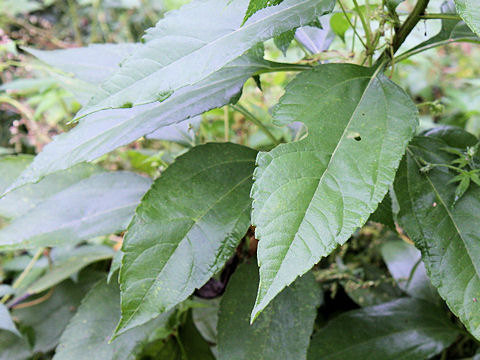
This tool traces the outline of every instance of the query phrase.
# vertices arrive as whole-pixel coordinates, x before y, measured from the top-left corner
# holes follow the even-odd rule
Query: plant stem
[[[268,67],[265,68],[256,72],[254,75],[260,75],[266,73],[276,72],[287,71],[303,71],[312,69],[312,66],[307,64],[301,64],[283,63],[271,61],[268,61]]]
[[[369,23],[367,25],[367,22],[361,11],[359,6],[357,0],[353,0],[354,5],[360,19],[365,32],[366,38],[367,48],[367,52],[370,48],[371,42],[371,33]]]
[[[12,287],[16,290],[21,284],[26,277],[34,266],[35,264],[42,254],[44,250],[43,248],[40,248],[34,255],[33,257],[25,268],[20,275],[13,284]],[[11,295],[9,294],[3,297],[0,302],[1,303],[3,304],[7,302]]]
[[[251,113],[244,107],[239,104],[235,104],[237,105],[231,105],[232,108],[237,111],[244,115],[245,117],[251,121],[262,130],[265,134],[275,145],[279,145],[280,143],[272,133],[266,128],[264,124]]]
[[[353,24],[352,23],[341,0],[339,0],[339,4],[346,19],[353,30],[355,35],[356,35],[366,50],[367,46],[359,34],[356,29],[356,25],[357,17],[355,17],[355,25]],[[356,38],[354,37],[353,37],[354,39]]]
[[[224,108],[224,138],[225,142],[228,142],[229,140],[229,109],[227,104]]]
[[[435,19],[454,20],[458,20],[458,21],[462,20],[458,15],[450,14],[440,13],[438,14],[428,14],[420,15],[420,19]]]
[[[401,26],[395,33],[392,43],[391,49],[386,49],[379,58],[376,62],[374,66],[380,66],[385,59],[388,58],[392,59],[392,55],[397,51],[420,20],[426,9],[430,0],[418,0],[414,8],[403,24]]]

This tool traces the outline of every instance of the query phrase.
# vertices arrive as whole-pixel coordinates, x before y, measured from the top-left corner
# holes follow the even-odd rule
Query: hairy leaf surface
[[[169,12],[155,27],[147,31],[145,45],[124,62],[120,70],[101,86],[98,93],[93,96],[91,101],[77,114],[77,118],[103,109],[129,107],[164,100],[183,87],[195,84],[213,74],[257,44],[291,29],[308,24],[322,15],[333,10],[335,0],[286,0],[279,5],[258,11],[242,26],[243,19],[249,0],[236,0],[228,2],[221,0],[204,0],[193,2],[184,6],[178,11]]]
[[[249,194],[252,182],[256,151],[242,146],[229,143],[211,143],[196,147],[177,159],[154,184],[144,197],[128,230],[122,249],[124,253],[120,275],[122,298],[122,319],[118,327],[119,332],[123,332],[135,326],[142,324],[161,313],[169,310],[192,294],[195,289],[200,287],[222,268],[224,264],[233,254],[236,247],[250,225],[251,200]]]
[[[253,263],[240,265],[232,277],[220,304],[218,330],[218,360],[248,360],[253,359],[266,360],[289,359],[301,360],[306,358],[307,351],[318,307],[322,298],[320,290],[311,273],[305,275],[283,291],[265,310],[253,325],[250,325],[249,320],[251,309],[254,304],[258,281],[258,267]]]
[[[430,358],[439,353],[453,343],[458,334],[456,327],[451,323],[447,315],[442,309],[422,300],[405,298],[387,303],[341,314],[331,321],[314,335],[308,355],[308,360],[343,360],[347,359],[364,360],[422,360]]]
[[[274,111],[274,118],[278,125],[301,120],[308,128],[308,137],[298,142],[281,145],[267,153],[260,153],[257,158],[258,167],[255,171],[255,182],[252,189],[253,205],[252,219],[259,240],[258,255],[260,267],[260,284],[256,304],[252,314],[253,319],[286,286],[298,276],[306,272],[324,256],[328,255],[338,244],[343,244],[358,227],[362,226],[384,197],[394,178],[395,172],[407,144],[414,132],[417,124],[417,111],[411,100],[402,90],[381,74],[373,75],[370,69],[353,65],[339,64],[330,64],[302,73],[287,86],[285,94]]]
[[[455,0],[456,9],[458,13],[469,27],[480,37],[480,2],[477,0]]]
[[[48,198],[22,217],[16,219],[9,225],[0,230],[0,249],[8,249],[35,248],[48,246],[71,245],[96,236],[109,234],[125,229],[132,217],[135,209],[144,193],[148,190],[151,180],[132,173],[122,172],[96,174],[69,187]]]
[[[398,217],[400,224],[422,252],[422,256],[430,278],[440,295],[473,335],[480,340],[480,239],[478,230],[480,221],[480,186],[472,185],[462,198],[454,205],[456,184],[448,182],[456,175],[446,168],[435,168],[426,173],[419,172],[424,165],[421,159],[433,163],[447,164],[456,157],[442,149],[449,146],[460,147],[459,144],[452,144],[451,140],[461,140],[458,136],[451,138],[448,132],[437,133],[432,136],[416,137],[408,147],[407,155],[400,167],[395,183],[395,190],[400,206]],[[478,140],[464,131],[463,147],[474,145]]]

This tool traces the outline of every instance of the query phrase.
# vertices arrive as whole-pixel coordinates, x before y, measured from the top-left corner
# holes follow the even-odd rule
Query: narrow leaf
[[[75,184],[50,197],[38,205],[31,211],[0,230],[0,249],[9,249],[34,248],[49,246],[73,245],[83,240],[124,230],[133,216],[134,211],[142,196],[149,188],[151,180],[132,173],[122,172],[115,173],[102,173],[94,175]]]
[[[447,315],[442,309],[422,300],[404,298],[387,303],[341,314],[321,329],[314,335],[308,355],[308,360],[343,360],[347,359],[364,360],[424,360],[432,357],[451,345],[458,335],[458,330],[450,321]]]
[[[372,74],[372,70],[358,66],[342,64],[329,64],[301,74],[288,85],[285,94],[274,111],[274,118],[278,125],[301,120],[308,127],[309,137],[298,142],[281,145],[267,153],[260,153],[257,158],[258,167],[255,171],[255,182],[252,189],[253,205],[252,219],[259,240],[258,255],[260,267],[260,284],[256,304],[251,317],[256,317],[277,294],[297,277],[305,273],[324,256],[328,255],[338,244],[343,244],[357,228],[363,225],[385,195],[394,178],[395,172],[407,144],[414,132],[417,124],[417,111],[411,100],[402,90],[381,74]]]
[[[312,274],[310,273],[297,280],[293,285],[285,289],[265,310],[252,326],[249,322],[250,312],[255,300],[258,281],[258,269],[255,263],[251,262],[240,266],[231,278],[220,304],[218,330],[218,360],[242,360],[259,359],[266,360],[289,359],[302,360],[306,359],[307,350],[321,297],[321,292]]]
[[[99,93],[94,95],[91,101],[77,114],[78,118],[103,109],[129,107],[164,100],[183,87],[195,84],[213,74],[257,44],[294,28],[309,24],[320,16],[333,10],[335,0],[286,0],[279,5],[261,10],[254,15],[242,26],[243,18],[247,8],[248,0],[236,0],[228,2],[221,0],[194,1],[184,6],[178,11],[170,12],[151,29],[145,35],[146,44],[125,61],[119,71],[101,86]]]
[[[118,334],[144,323],[159,314],[169,310],[192,294],[195,289],[201,287],[216,273],[221,270],[225,262],[233,255],[238,244],[250,225],[249,217],[251,206],[250,191],[256,153],[253,149],[228,143],[211,143],[196,147],[180,157],[165,171],[143,198],[125,238],[122,251],[124,252],[120,277],[122,296],[122,319],[118,327]]]
[[[454,206],[456,185],[448,182],[456,174],[444,168],[435,168],[426,173],[420,173],[421,159],[433,163],[449,163],[456,156],[441,150],[447,146],[458,147],[450,143],[448,136],[416,137],[409,146],[406,158],[402,162],[395,183],[395,190],[400,206],[398,217],[400,224],[422,252],[422,256],[430,278],[442,298],[476,338],[480,339],[480,240],[478,226],[480,219],[480,187],[474,184]],[[463,147],[475,145],[478,139],[471,135]]]

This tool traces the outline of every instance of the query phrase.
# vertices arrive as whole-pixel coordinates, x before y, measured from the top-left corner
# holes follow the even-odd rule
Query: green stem
[[[275,72],[290,71],[301,71],[310,70],[313,68],[311,65],[305,64],[299,64],[283,63],[271,61],[268,61],[268,66],[261,70],[257,71],[254,75],[259,75],[267,73]]]
[[[420,20],[426,9],[430,0],[418,0],[414,8],[410,14],[400,28],[396,31],[392,41],[392,49],[386,49],[375,63],[375,66],[379,66],[386,58],[392,60],[392,55],[397,51]]]
[[[72,19],[74,33],[75,41],[78,45],[82,46],[83,42],[80,28],[78,18],[78,10],[77,10],[75,1],[71,0],[68,0],[68,7],[71,19]]]
[[[367,47],[367,52],[370,48],[371,42],[371,33],[369,25],[366,20],[359,8],[357,0],[353,0],[356,12],[357,12],[360,19],[365,32],[367,43],[366,41]]]
[[[242,114],[248,119],[262,130],[265,134],[275,145],[279,145],[280,143],[272,133],[266,128],[264,124],[251,113],[244,107],[239,104],[235,104],[237,105],[230,105],[232,109],[236,110]]]
[[[19,288],[19,287],[23,281],[29,273],[42,254],[44,250],[43,248],[40,248],[34,255],[26,267],[20,275],[13,284],[12,287],[15,289]],[[9,294],[3,297],[0,301],[3,304],[7,302],[11,295]]]
[[[438,14],[428,14],[420,15],[420,19],[435,19],[454,20],[458,20],[458,21],[462,20],[458,15],[450,14],[440,13]]]
[[[339,4],[346,19],[353,30],[355,35],[356,35],[366,50],[367,48],[367,46],[356,29],[356,25],[357,17],[355,17],[355,25],[353,24],[352,23],[343,4],[341,0],[339,0]]]

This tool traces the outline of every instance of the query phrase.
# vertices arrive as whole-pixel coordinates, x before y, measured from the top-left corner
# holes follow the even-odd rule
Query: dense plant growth
[[[0,359],[247,359],[438,359],[476,358],[480,333],[480,135],[477,80],[455,86],[442,76],[437,51],[421,67],[411,61],[420,54],[451,43],[480,43],[480,3],[472,0],[439,1],[365,0],[195,0],[159,17],[165,9],[145,2],[92,1],[91,7],[71,0],[66,8],[49,1],[6,1],[0,5],[3,32],[1,101],[4,121],[0,159]],[[73,31],[62,40],[45,38],[45,30],[30,24],[29,14],[56,16],[56,23],[72,21]],[[427,94],[430,71],[439,77],[436,90],[448,86],[444,96]],[[474,56],[462,56],[474,77],[480,73]],[[66,41],[98,43],[58,50]],[[156,24],[137,42],[141,29]]]

